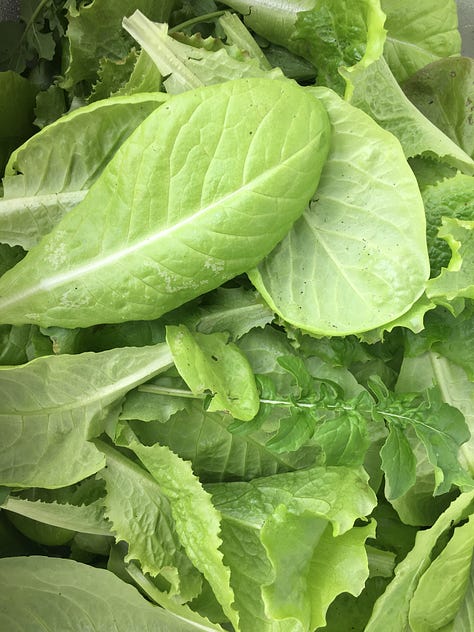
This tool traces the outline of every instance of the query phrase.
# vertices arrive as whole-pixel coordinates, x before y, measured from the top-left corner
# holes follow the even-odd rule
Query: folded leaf
[[[293,82],[245,79],[186,92],[173,98],[146,119],[116,153],[82,203],[69,213],[27,256],[0,280],[0,322],[22,323],[37,322],[44,326],[84,327],[91,324],[155,318],[256,265],[279,242],[305,208],[317,185],[329,143],[329,124],[324,107]]]
[[[27,250],[34,245],[58,223],[63,215],[83,200],[92,183],[96,180],[119,147],[143,120],[166,100],[166,95],[157,93],[127,97],[116,97],[77,109],[54,122],[33,136],[12,154],[8,163],[3,181],[4,195],[0,200],[0,240],[11,245],[20,245]]]
[[[163,344],[150,347],[116,349],[104,352],[42,357],[20,366],[0,368],[0,390],[2,397],[0,404],[0,431],[2,438],[0,450],[0,484],[15,487],[31,486],[52,488],[70,485],[100,470],[104,464],[104,457],[88,439],[102,433],[108,415],[118,418],[117,404],[126,392],[169,367],[172,361],[168,346]]]
[[[312,88],[307,91],[323,103],[327,109],[333,128],[330,152],[322,173],[319,187],[307,210],[295,224],[288,235],[250,275],[252,281],[272,308],[287,322],[309,332],[325,335],[343,335],[368,330],[389,322],[405,313],[422,293],[428,274],[424,209],[416,181],[395,138],[383,130],[362,112],[352,107],[329,89]]]
[[[250,420],[257,414],[259,407],[259,397],[253,373],[247,359],[236,345],[228,340],[228,335],[224,333],[204,334],[199,332],[191,333],[184,325],[167,327],[167,341],[172,353],[174,362],[180,374],[196,396],[209,391],[213,396],[208,408],[209,411],[226,411],[237,419]]]

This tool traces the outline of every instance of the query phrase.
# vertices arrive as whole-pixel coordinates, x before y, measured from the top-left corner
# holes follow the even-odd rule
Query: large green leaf
[[[164,102],[167,96],[158,93],[125,97],[116,97],[77,109],[37,133],[13,153],[6,168],[4,181],[4,196],[0,200],[0,240],[11,245],[20,245],[28,250],[55,226],[64,214],[80,202],[122,143],[146,117]]]
[[[137,590],[119,579],[109,571],[66,559],[39,557],[11,557],[0,560],[0,583],[2,587],[0,598],[0,627],[5,630],[20,630],[24,632],[32,632],[39,629],[62,630],[76,632],[113,630],[117,632],[192,632],[196,630],[206,630],[202,626],[185,620],[151,604],[139,594]]]
[[[418,70],[442,57],[459,54],[461,45],[461,38],[458,30],[457,9],[455,0],[423,0],[415,3],[410,0],[381,0],[382,9],[387,16],[385,27],[388,31],[385,44],[384,54],[396,79],[400,82],[411,76]]]
[[[169,367],[172,361],[168,347],[164,344],[150,347],[116,349],[103,352],[41,357],[23,366],[0,368],[0,390],[2,394],[0,405],[0,424],[2,439],[0,451],[0,484],[10,486],[60,487],[74,483],[100,470],[104,464],[104,457],[88,439],[102,433],[108,415],[119,416],[115,404],[129,390]]]
[[[289,234],[249,276],[272,308],[291,324],[305,330],[322,335],[343,335],[368,330],[389,322],[406,312],[421,294],[428,275],[428,260],[426,248],[424,210],[417,184],[396,139],[378,126],[367,116],[342,100],[330,90],[318,88],[309,90],[327,107],[333,129],[330,153],[323,170],[319,187],[303,217],[297,221]]]
[[[329,144],[329,123],[323,105],[292,82],[245,79],[186,92],[173,98],[146,119],[116,153],[82,203],[71,212],[27,256],[0,280],[0,321],[13,323],[38,322],[45,326],[82,327],[98,323],[155,318],[256,265],[279,242],[302,212],[317,185]]]

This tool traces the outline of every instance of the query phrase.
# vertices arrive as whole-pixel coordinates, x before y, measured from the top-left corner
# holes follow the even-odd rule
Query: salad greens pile
[[[0,169],[3,175],[0,205],[0,629],[4,630],[59,630],[291,632],[468,632],[474,625],[474,60],[462,55],[454,0],[226,0],[91,0],[27,0],[13,20],[0,22]]]

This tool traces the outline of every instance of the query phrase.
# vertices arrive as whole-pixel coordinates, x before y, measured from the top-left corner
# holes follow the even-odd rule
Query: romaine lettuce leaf
[[[309,92],[327,107],[333,129],[330,153],[324,166],[319,187],[303,217],[297,221],[289,234],[250,275],[252,281],[272,308],[286,321],[303,330],[320,335],[345,335],[372,329],[391,321],[405,313],[422,294],[428,274],[428,259],[426,250],[424,209],[416,181],[404,157],[397,139],[383,130],[360,111],[348,104],[329,89],[311,88]]]
[[[44,326],[83,327],[94,324],[157,317],[256,265],[286,234],[316,189],[329,145],[330,128],[324,106],[292,82],[244,79],[190,91],[176,96],[148,117],[117,151],[84,200],[16,266],[0,278],[0,321],[15,324],[37,322]]]

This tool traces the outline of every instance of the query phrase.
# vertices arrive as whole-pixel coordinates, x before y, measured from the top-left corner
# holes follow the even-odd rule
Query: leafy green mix
[[[0,23],[0,163],[4,173],[0,206],[0,583],[0,629],[298,632],[471,630],[474,616],[474,131],[474,60],[461,56],[455,1],[327,0],[176,1],[24,1],[18,21]]]

